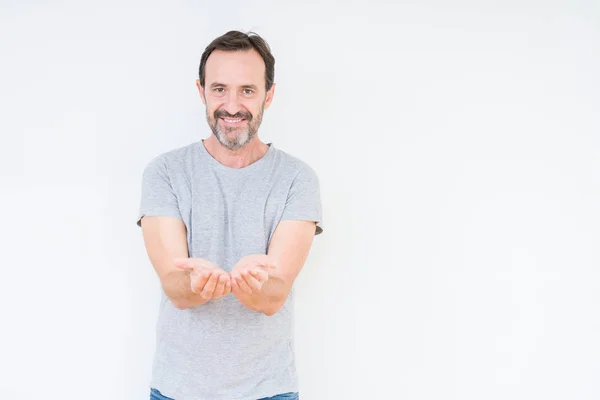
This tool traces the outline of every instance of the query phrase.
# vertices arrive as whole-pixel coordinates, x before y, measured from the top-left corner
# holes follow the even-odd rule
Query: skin
[[[182,221],[168,217],[143,217],[142,224],[148,254],[160,278],[164,291],[176,307],[183,310],[218,299],[231,293],[247,308],[271,316],[281,308],[290,292],[293,282],[303,266],[315,233],[315,221],[281,221],[274,232],[267,254],[248,255],[239,260],[229,273],[207,260],[199,258],[187,258],[187,244],[185,227]],[[265,64],[259,53],[254,50],[232,52],[216,50],[208,58],[205,69],[205,86],[201,85],[198,79],[196,83],[202,102],[206,107],[206,117],[213,134],[202,142],[210,155],[222,164],[231,168],[243,168],[262,158],[269,147],[258,138],[258,131],[264,111],[271,105],[275,89],[275,83],[267,92],[265,78]]]
[[[201,86],[200,81],[195,81],[203,104],[206,106],[206,119],[214,134],[204,142],[207,151],[217,160],[223,164],[232,168],[242,168],[251,164],[261,158],[268,151],[268,146],[259,139],[257,134],[262,118],[263,112],[270,107],[275,89],[274,83],[268,92],[265,86],[265,65],[259,53],[255,50],[230,52],[215,50],[208,58],[205,68],[205,87]],[[243,122],[236,124],[227,124],[223,118],[229,116],[243,118]]]

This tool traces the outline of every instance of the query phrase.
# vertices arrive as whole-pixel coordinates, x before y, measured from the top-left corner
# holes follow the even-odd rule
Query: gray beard
[[[231,138],[228,137],[228,128],[222,129],[218,124],[212,129],[214,134],[221,145],[231,150],[237,150],[243,147],[249,143],[256,135],[256,131],[250,132],[249,127],[239,131],[239,133]]]
[[[213,118],[212,122],[208,114],[206,115],[208,123],[213,133],[221,145],[231,150],[239,150],[248,144],[257,135],[258,129],[262,121],[262,117],[264,110],[264,104],[263,104],[258,114],[249,121],[247,122],[247,126],[239,131],[237,135],[231,138],[227,135],[236,130],[221,127],[217,118]]]

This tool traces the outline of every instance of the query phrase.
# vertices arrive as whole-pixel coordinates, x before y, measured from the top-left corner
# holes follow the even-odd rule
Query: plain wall
[[[296,352],[303,400],[357,399],[600,399],[600,208],[600,4],[596,1],[460,1],[364,2],[298,1],[163,2],[121,1],[0,2],[0,191],[2,272],[0,282],[0,397],[14,399],[147,399],[160,286],[146,255],[137,219],[142,169],[153,156],[211,135],[195,85],[200,54],[211,40],[231,29],[254,30],[268,40],[276,58],[276,94],[259,132],[260,138],[308,162],[320,174],[325,230],[316,240],[296,286]]]

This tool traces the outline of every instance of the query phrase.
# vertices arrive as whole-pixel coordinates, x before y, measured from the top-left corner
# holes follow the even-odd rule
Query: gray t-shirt
[[[304,162],[269,144],[269,149],[262,158],[244,168],[230,168],[220,163],[209,154],[200,140],[184,147],[164,153],[150,161],[143,173],[141,202],[138,224],[143,216],[168,216],[181,219],[186,225],[189,256],[206,259],[229,272],[242,257],[251,254],[266,254],[271,237],[280,220],[308,220],[317,222],[316,235],[322,232],[322,213],[318,178],[313,169]],[[176,308],[162,291],[156,334],[156,350],[154,358],[151,386],[160,390],[163,395],[179,400],[252,400],[298,390],[293,333],[293,289],[282,309],[271,317],[244,307],[232,294],[183,311]]]

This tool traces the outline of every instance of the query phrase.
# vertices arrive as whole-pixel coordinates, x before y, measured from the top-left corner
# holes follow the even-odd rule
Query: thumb
[[[180,258],[175,258],[174,257],[173,262],[175,266],[181,269],[188,270],[193,270],[194,266],[190,258],[184,258],[178,257]]]
[[[175,266],[179,267],[179,268],[187,270],[191,270],[203,267],[211,269],[216,268],[216,265],[205,259],[201,258],[177,258],[173,259]]]
[[[277,267],[277,261],[274,257],[267,255],[265,255],[260,261],[261,266],[262,266],[268,269],[276,269]]]

